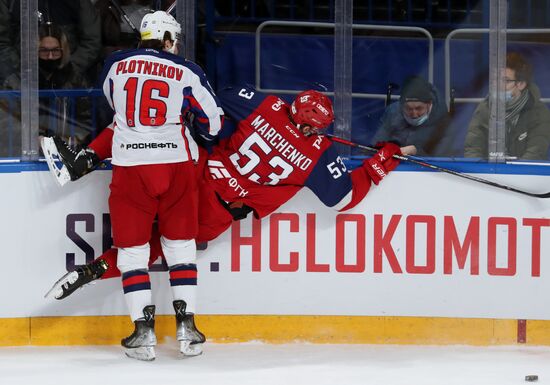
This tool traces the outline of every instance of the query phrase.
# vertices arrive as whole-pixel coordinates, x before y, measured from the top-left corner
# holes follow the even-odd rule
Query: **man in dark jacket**
[[[438,90],[423,78],[418,76],[408,78],[404,83],[399,102],[390,104],[386,109],[382,117],[380,126],[372,141],[374,143],[386,141],[396,141],[402,146],[412,145],[416,146],[419,156],[451,156],[450,149],[450,138],[447,131],[449,120],[446,106]]]
[[[550,111],[540,100],[540,92],[537,87],[532,81],[532,70],[530,65],[519,53],[509,52],[507,56],[507,62],[504,77],[506,93],[505,121],[506,131],[506,156],[528,160],[544,160],[548,158],[547,154],[550,144]],[[488,158],[488,150],[489,101],[486,99],[479,104],[469,125],[468,131],[465,142],[465,149],[464,153],[466,157]]]

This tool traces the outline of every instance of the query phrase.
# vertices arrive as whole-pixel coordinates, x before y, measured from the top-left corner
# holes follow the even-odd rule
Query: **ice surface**
[[[275,345],[257,343],[237,344],[206,344],[202,357],[180,358],[176,341],[170,341],[157,347],[157,359],[153,362],[140,362],[125,357],[119,346],[53,347],[12,347],[0,348],[0,385],[32,384],[79,385],[130,385],[134,384],[169,385],[173,384],[222,385],[294,385],[351,385],[355,384],[406,385],[492,385],[525,384],[524,377],[529,374],[537,374],[539,378],[538,384],[550,384],[550,347],[511,346],[507,347],[350,345],[291,344]]]

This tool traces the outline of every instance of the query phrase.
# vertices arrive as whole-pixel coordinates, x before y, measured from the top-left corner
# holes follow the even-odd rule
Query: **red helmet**
[[[331,100],[323,94],[314,90],[306,90],[297,95],[291,106],[291,115],[294,122],[298,125],[306,124],[318,129],[324,129],[332,123],[334,119],[334,114]]]

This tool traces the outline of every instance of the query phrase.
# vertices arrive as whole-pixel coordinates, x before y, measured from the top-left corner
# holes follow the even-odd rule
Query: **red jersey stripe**
[[[124,287],[136,284],[144,283],[148,283],[150,282],[149,275],[137,275],[139,276],[134,276],[123,280],[123,287]]]
[[[171,271],[170,274],[170,279],[174,279],[191,278],[197,278],[197,271],[189,270],[183,270],[181,271]]]

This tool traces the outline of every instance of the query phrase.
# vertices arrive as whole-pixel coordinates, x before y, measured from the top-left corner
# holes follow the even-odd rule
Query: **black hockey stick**
[[[126,13],[118,3],[117,0],[110,0],[110,3],[126,22],[133,31],[137,38],[141,40],[141,34],[138,29]]]
[[[525,195],[538,198],[550,198],[550,192],[544,193],[533,193],[517,189],[513,187],[504,185],[491,181],[445,168],[432,164],[426,162],[419,158],[405,155],[394,155],[395,158],[422,166],[428,168],[456,176],[492,186]],[[369,151],[374,153],[379,151],[377,148],[359,144],[328,134],[324,134],[329,137],[335,142]]]

